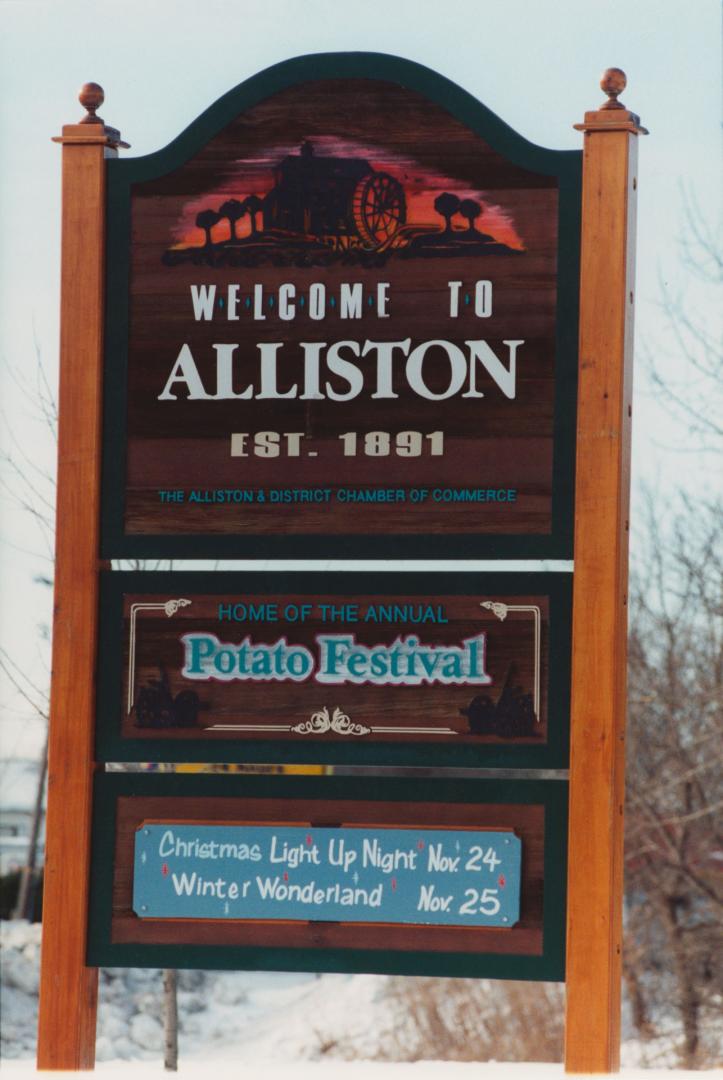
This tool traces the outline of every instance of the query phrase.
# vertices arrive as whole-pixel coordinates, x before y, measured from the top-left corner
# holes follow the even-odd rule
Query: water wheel
[[[380,249],[388,245],[406,220],[406,203],[403,187],[396,179],[387,173],[377,172],[362,178],[358,183],[353,194],[352,213],[357,232],[365,247],[372,250]]]

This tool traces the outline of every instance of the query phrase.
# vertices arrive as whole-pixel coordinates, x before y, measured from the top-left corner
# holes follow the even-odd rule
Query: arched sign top
[[[571,554],[581,154],[534,147],[452,82],[413,62],[376,54],[352,53],[302,57],[267,69],[221,98],[163,151],[137,160],[109,161],[104,488],[104,551],[108,557],[235,555],[329,557],[528,556],[569,558]]]
[[[365,79],[399,85],[424,96],[447,111],[487,141],[493,149],[513,163],[530,170],[556,176],[570,168],[578,167],[580,151],[547,149],[530,141],[516,131],[478,99],[448,78],[422,64],[390,54],[370,52],[335,52],[305,55],[280,62],[248,78],[227,92],[205,110],[165,147],[141,157],[118,159],[111,162],[113,171],[139,181],[158,177],[182,166],[238,116],[268,98],[306,82]]]

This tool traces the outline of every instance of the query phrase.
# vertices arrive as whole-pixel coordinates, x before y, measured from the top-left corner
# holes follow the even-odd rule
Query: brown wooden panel
[[[396,803],[334,800],[282,799],[274,801],[273,824],[415,827],[423,820],[428,827],[440,828],[513,829],[523,842],[520,921],[510,930],[458,927],[264,920],[141,920],[131,911],[134,837],[141,822],[154,820],[193,823],[269,824],[269,799],[214,797],[152,797],[120,796],[118,802],[111,929],[112,943],[233,945],[419,951],[421,930],[426,952],[492,953],[542,956],[542,923],[545,811],[543,805],[487,804]]]
[[[558,178],[514,165],[445,109],[414,90],[384,80],[348,78],[302,82],[242,112],[186,163],[165,176],[132,184],[125,529],[128,534],[348,534],[549,534],[552,526],[552,452],[556,365]],[[397,351],[388,390],[374,351],[355,361],[365,380],[359,393],[341,402],[330,397],[350,390],[345,376],[326,369],[327,348],[337,342],[407,342],[407,353],[426,342],[448,341],[468,357],[467,341],[485,341],[506,368],[510,363],[509,340],[518,344],[514,400],[478,361],[475,379],[482,397],[464,397],[470,380],[445,400],[433,400],[412,390],[401,351]],[[232,394],[254,387],[252,399],[189,400],[187,384],[175,383],[176,400],[159,400],[184,345],[188,346],[206,394],[218,395],[215,345],[234,345]],[[299,455],[231,457],[231,434],[267,432],[302,434]],[[395,436],[407,430],[445,435],[442,455],[405,457],[395,453]],[[432,498],[432,489],[513,489],[515,501],[454,504]],[[441,347],[433,345],[422,368],[429,394],[442,395],[450,385],[450,363]],[[277,393],[295,397],[260,397],[260,346],[279,342]],[[394,488],[403,494],[394,502],[357,506],[340,501],[340,490]],[[328,490],[328,501],[274,505],[269,492],[281,488]],[[216,287],[212,319],[194,319],[190,287]],[[304,375],[304,343],[321,343],[318,398]],[[341,317],[341,289],[361,284],[364,305],[359,318]],[[393,452],[381,457],[362,453],[364,435],[372,430],[391,434]],[[227,489],[254,493],[253,502],[193,502],[192,498]],[[473,311],[475,282],[492,282],[492,308],[481,318]],[[295,317],[282,320],[279,305],[282,284],[295,288]],[[324,318],[310,318],[311,289],[320,284],[326,291]],[[339,435],[356,431],[361,443],[355,456],[344,456]],[[459,282],[459,313],[451,318],[449,282]],[[388,288],[388,308],[381,317],[376,304],[380,282]],[[445,194],[453,200],[446,216],[434,203]],[[238,311],[229,308],[229,286],[238,287]],[[255,318],[255,288],[263,290],[261,318]],[[372,212],[365,218],[364,192],[371,183]],[[430,489],[428,497],[413,502],[412,489]]]
[[[117,686],[124,738],[290,740],[301,745],[310,737],[339,742],[428,742],[451,745],[509,744],[546,745],[548,734],[549,621],[550,603],[548,595],[481,594],[469,596],[435,594],[433,578],[429,595],[336,593],[253,592],[206,595],[193,592],[126,594],[123,600],[123,683]],[[352,637],[358,646],[392,648],[397,641],[418,642],[422,647],[464,649],[464,641],[477,641],[477,672],[484,671],[490,683],[426,681],[414,686],[380,681],[355,683],[345,669],[340,685],[321,682],[321,636]],[[243,643],[273,647],[280,642],[305,648],[311,669],[303,681],[268,675],[223,680],[204,668],[203,679],[184,673],[191,657],[188,634],[201,634],[226,646],[230,658]],[[220,609],[237,615],[238,621],[218,618]],[[355,727],[334,726],[340,713]]]

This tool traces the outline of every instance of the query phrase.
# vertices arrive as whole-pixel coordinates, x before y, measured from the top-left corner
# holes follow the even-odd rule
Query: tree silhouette
[[[249,214],[251,218],[251,227],[253,235],[257,234],[256,215],[263,210],[263,201],[257,196],[252,194],[245,199],[242,205],[245,212]]]
[[[238,199],[230,199],[223,203],[220,207],[218,212],[220,217],[228,219],[229,223],[230,233],[229,239],[233,241],[239,239],[236,232],[236,222],[246,214],[243,204]]]
[[[460,209],[460,201],[458,197],[452,193],[447,192],[443,192],[434,200],[434,208],[445,220],[445,227],[444,232],[448,233],[452,231],[451,219]]]
[[[483,214],[482,206],[476,200],[470,199],[464,199],[459,206],[459,212],[468,222],[468,232],[472,233],[476,233],[477,231],[474,225],[474,221]]]
[[[221,220],[221,215],[213,210],[209,209],[200,212],[196,218],[196,226],[202,229],[206,232],[206,247],[212,248],[211,228]]]

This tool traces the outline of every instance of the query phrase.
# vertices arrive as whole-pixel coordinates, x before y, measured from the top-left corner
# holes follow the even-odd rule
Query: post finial
[[[64,125],[62,136],[53,137],[52,141],[65,145],[74,144],[102,144],[111,149],[128,148],[129,144],[123,141],[118,130],[106,124],[97,113],[97,109],[103,104],[105,97],[103,88],[96,82],[86,82],[78,91],[78,100],[87,112],[76,124]]]
[[[573,125],[576,130],[587,132],[603,132],[626,131],[635,134],[648,134],[648,130],[641,126],[639,116],[629,110],[618,98],[627,86],[627,76],[621,68],[611,67],[605,70],[600,81],[600,86],[607,96],[606,100],[595,110],[585,112],[583,123]]]
[[[105,96],[103,88],[98,84],[94,82],[87,82],[81,88],[78,94],[78,99],[80,103],[86,110],[86,114],[79,122],[83,124],[103,124],[102,118],[96,114],[98,108],[103,104]]]
[[[619,95],[623,92],[627,84],[627,78],[625,72],[621,69],[616,67],[612,67],[605,70],[600,82],[600,88],[607,94],[608,100],[603,103],[599,108],[600,110],[619,109],[624,109],[625,107],[622,103],[617,100]]]

